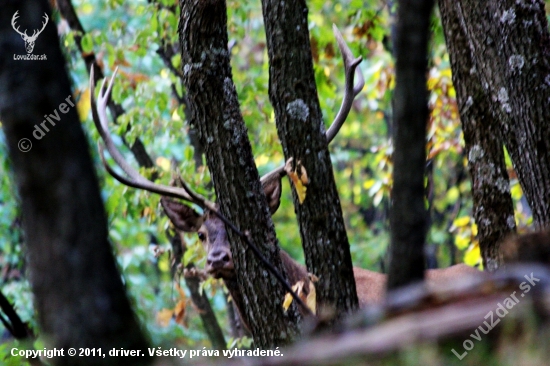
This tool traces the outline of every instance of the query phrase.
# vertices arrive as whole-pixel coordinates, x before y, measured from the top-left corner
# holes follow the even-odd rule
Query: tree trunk
[[[270,100],[274,107],[278,132],[283,148],[285,159],[293,158],[293,168],[299,163],[305,168],[309,182],[305,199],[301,204],[295,189],[293,192],[293,198],[299,224],[308,272],[315,274],[320,278],[316,285],[317,301],[319,308],[326,307],[338,316],[356,308],[358,303],[352,267],[350,251],[338,194],[335,184],[315,82],[309,37],[306,2],[302,0],[294,1],[262,0],[263,13],[266,30],[270,75],[269,88]]]
[[[78,47],[88,72],[94,64],[96,67],[94,75],[95,83],[104,78],[103,72],[97,62],[95,53],[85,53],[82,47],[82,39],[86,33],[78,17],[70,0],[58,0],[57,6],[62,16],[68,23],[71,29],[74,31],[75,43]],[[129,147],[140,167],[150,168],[154,167],[153,161],[147,152],[143,143],[139,137],[135,139],[134,143],[131,145],[127,142],[123,134],[121,137],[125,145]],[[108,104],[109,109],[112,115],[113,121],[117,121],[118,117],[124,114],[125,112],[122,106],[110,100]],[[152,178],[156,179],[156,173],[154,173]],[[128,131],[132,128],[128,125]]]
[[[240,113],[236,91],[233,83],[229,61],[226,6],[224,0],[181,0],[180,35],[184,79],[187,90],[190,121],[198,127],[201,142],[205,148],[206,159],[212,176],[221,212],[225,216],[244,232],[248,231],[250,237],[264,255],[280,272],[284,273],[279,254],[279,248],[265,197],[262,190],[243,119]],[[236,273],[236,278],[246,310],[244,315],[251,329],[256,347],[270,348],[290,342],[298,332],[296,321],[298,317],[294,303],[289,313],[285,315],[282,305],[285,293],[281,285],[270,276],[239,236],[228,228],[228,232]]]
[[[200,289],[200,278],[197,276],[187,276],[183,276],[186,285],[189,290],[191,299],[200,317],[204,329],[212,345],[212,349],[222,350],[227,348],[223,332],[219,324],[206,293]],[[181,233],[176,231],[174,234],[166,232],[171,244],[173,256],[171,266],[171,278],[179,283],[179,277],[177,271],[187,247]],[[193,262],[187,264],[186,269],[190,271],[196,268]]]
[[[453,83],[456,90],[465,142],[466,154],[472,183],[473,205],[473,212],[478,228],[478,237],[484,268],[490,271],[496,270],[502,262],[499,245],[503,238],[515,231],[514,209],[510,193],[509,180],[504,160],[503,144],[499,137],[499,125],[495,114],[491,110],[492,103],[489,92],[484,88],[478,72],[475,72],[476,68],[467,30],[462,27],[464,19],[460,4],[454,1],[440,0],[439,5],[453,72]]]
[[[495,123],[493,129],[507,148],[526,198],[532,210],[535,223],[538,227],[550,225],[550,126],[548,122],[550,118],[550,60],[548,56],[550,49],[550,40],[543,0],[522,1],[508,0],[495,0],[481,1],[461,0],[453,1],[441,0],[442,8],[449,18],[447,27],[449,32],[455,29],[464,35],[467,53],[472,65],[469,71],[477,78],[490,101],[488,107]],[[467,93],[474,105],[479,102],[473,90],[468,89]],[[493,181],[497,192],[504,186],[497,181]],[[449,36],[451,42],[457,34]],[[492,221],[486,224],[495,225]]]
[[[390,263],[387,289],[393,289],[424,278],[424,247],[428,221],[428,216],[424,201],[424,173],[426,162],[426,130],[429,113],[427,103],[426,77],[428,40],[430,20],[433,4],[433,0],[403,0],[399,2],[398,19],[395,49],[396,55],[396,86],[394,94],[394,130],[393,137],[394,149],[393,158],[394,168],[393,175],[392,206],[390,216],[391,234]]]
[[[135,349],[145,352],[148,344],[133,313],[118,271],[108,239],[106,218],[86,138],[81,128],[64,65],[65,61],[59,48],[56,28],[46,1],[12,1],[4,4],[0,17],[0,113],[8,144],[9,152],[22,205],[23,223],[30,275],[40,327],[48,348],[64,348],[66,357],[53,359],[56,365],[121,364],[121,360],[115,357],[67,357],[68,348],[102,348],[103,354],[113,348]],[[24,41],[10,26],[13,14],[18,11],[17,25],[22,29],[40,29],[46,12],[50,20],[36,41],[33,54],[46,56],[48,60],[34,61],[15,60],[13,55],[25,55]],[[135,358],[126,362],[146,364],[152,360],[148,356]],[[36,133],[40,127],[44,133]]]

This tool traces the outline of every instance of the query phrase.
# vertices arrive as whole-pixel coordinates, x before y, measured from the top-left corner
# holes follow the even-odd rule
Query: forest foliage
[[[391,96],[395,81],[392,36],[395,11],[393,2],[347,0],[331,2],[310,0],[309,5],[309,26],[317,87],[324,120],[331,121],[336,115],[343,95],[344,73],[342,62],[332,31],[333,22],[340,29],[355,55],[365,58],[361,66],[366,83],[341,131],[329,147],[347,229],[354,265],[378,271],[387,269],[385,255],[389,237],[388,207],[391,184]],[[129,143],[139,137],[152,157],[161,182],[168,185],[173,164],[200,193],[215,198],[207,168],[195,166],[192,147],[188,139],[184,107],[175,96],[185,93],[175,72],[181,68],[179,51],[171,58],[172,68],[165,66],[157,51],[164,44],[177,44],[178,14],[173,12],[175,1],[76,1],[72,2],[86,31],[81,43],[85,53],[94,53],[107,76],[118,66],[119,74],[113,92],[113,99],[127,111],[112,128],[116,142],[122,146],[122,134]],[[159,205],[159,196],[124,186],[105,173],[98,157],[96,143],[99,137],[91,119],[88,82],[89,75],[75,41],[75,36],[58,12],[54,13],[74,90],[74,96],[95,163],[108,216],[110,238],[131,297],[142,323],[146,326],[154,345],[173,343],[188,346],[208,346],[209,342],[182,281],[175,283],[170,277],[170,245],[165,232],[170,224]],[[427,201],[431,222],[428,238],[429,249],[440,268],[461,261],[473,266],[482,266],[476,239],[477,228],[472,217],[472,203],[461,129],[449,61],[437,12],[433,16],[428,77],[430,116],[427,134]],[[234,79],[259,173],[263,174],[284,163],[276,129],[273,110],[268,97],[268,61],[260,2],[228,0],[228,26]],[[20,228],[20,212],[3,135],[0,131],[0,290],[13,302],[19,315],[35,329],[36,325],[28,276],[25,271],[24,234]],[[281,207],[273,219],[281,246],[295,258],[304,262],[289,186],[285,179]],[[224,330],[228,331],[225,291],[220,280],[207,279],[201,289],[208,294]],[[515,206],[519,232],[532,221],[516,177],[510,183]],[[205,254],[195,235],[188,235],[184,262],[204,266]],[[234,340],[227,337],[229,346],[248,344],[248,339]],[[128,160],[138,166],[128,149],[124,148]],[[507,159],[510,176],[515,177],[510,163]]]

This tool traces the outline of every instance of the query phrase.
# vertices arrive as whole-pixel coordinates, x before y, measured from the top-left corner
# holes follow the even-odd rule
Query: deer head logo
[[[44,21],[40,30],[34,30],[32,36],[27,36],[27,29],[23,32],[19,31],[19,26],[16,27],[16,21],[19,16],[17,10],[12,17],[11,25],[16,32],[20,34],[25,43],[25,47],[28,54],[32,53],[37,38],[45,28],[47,24],[49,19],[46,13],[44,15],[45,21]]]

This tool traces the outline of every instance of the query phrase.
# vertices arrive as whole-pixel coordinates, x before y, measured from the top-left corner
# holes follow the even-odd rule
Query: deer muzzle
[[[207,256],[206,271],[210,274],[215,278],[229,278],[234,276],[234,266],[231,253],[228,248],[217,248],[210,251]]]

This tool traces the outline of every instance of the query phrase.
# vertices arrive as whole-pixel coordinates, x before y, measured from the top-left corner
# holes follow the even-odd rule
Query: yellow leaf
[[[300,204],[302,204],[304,201],[306,197],[306,192],[307,188],[300,182],[302,181],[298,181],[296,185],[295,183],[295,188],[297,192]]]
[[[293,292],[295,292],[299,297],[302,292],[303,287],[304,283],[303,281],[297,281],[292,287]],[[286,312],[287,311],[293,300],[292,296],[289,292],[285,294],[285,298],[283,304],[283,308]]]
[[[77,105],[77,110],[79,117],[80,120],[82,121],[87,118],[91,108],[90,99],[90,92],[89,88],[86,88],[83,92],[79,93],[77,89],[77,95],[71,100],[78,100]]]
[[[171,117],[172,121],[181,121],[181,118],[177,110],[176,108],[173,112]]]
[[[456,92],[454,88],[455,87],[451,87],[451,89],[450,87],[448,93],[449,97],[450,97],[454,99],[456,96]]]
[[[170,309],[161,309],[157,314],[156,319],[157,323],[164,327],[168,326],[174,312]]]
[[[370,179],[366,181],[363,184],[363,188],[367,190],[368,190],[374,185],[376,181],[374,179]]]
[[[181,326],[187,327],[187,324],[185,320],[186,306],[186,301],[184,300],[180,300],[176,305],[173,312],[175,316],[175,319],[177,323],[183,325]]]
[[[185,292],[183,290],[179,284],[180,283],[175,282],[175,286],[179,294],[181,299],[185,300],[186,298]]]
[[[450,202],[454,202],[459,198],[460,192],[457,187],[453,186],[447,191],[446,195],[446,199],[450,201]]]
[[[309,182],[305,168],[302,166],[300,161],[298,161],[296,166],[298,171],[292,169],[292,164],[293,158],[289,158],[286,163],[284,168],[287,174],[290,178],[293,184],[299,199],[300,205],[305,201],[307,188],[306,186]]]
[[[478,234],[478,228],[476,224],[474,223],[473,223],[471,228],[472,232],[472,235],[475,236]]]
[[[162,272],[160,273],[165,273],[169,272],[170,268],[170,265],[168,256],[163,256],[159,262],[158,263],[159,268]]]
[[[452,78],[452,73],[451,68],[445,68],[441,70],[440,69],[440,73],[441,77],[446,77],[450,79]]]
[[[436,86],[439,81],[440,80],[436,77],[430,77],[427,82],[427,89],[429,90],[433,90],[435,86]]]
[[[512,198],[515,200],[520,200],[523,195],[523,193],[520,185],[516,182],[515,184],[512,184],[510,189]]]
[[[287,292],[284,299],[283,306],[284,311],[287,311],[293,300],[292,295],[288,292]]]
[[[469,216],[465,216],[455,219],[453,222],[453,226],[456,227],[463,227],[467,225],[470,221],[470,217]]]
[[[175,316],[175,319],[177,323],[182,325],[187,328],[187,322],[185,321],[186,305],[187,302],[185,293],[179,284],[179,283],[175,282],[175,286],[177,290],[180,297],[180,300],[177,302],[173,312]]]
[[[261,166],[266,165],[269,161],[270,160],[268,155],[264,154],[262,154],[256,157],[255,156],[255,160],[256,166]]]
[[[465,254],[464,259],[464,263],[471,266],[474,266],[481,262],[481,255],[479,245],[476,241],[471,247]]]
[[[165,171],[168,172],[170,171],[171,165],[170,160],[164,157],[158,157],[155,162],[157,166],[158,166]]]
[[[309,307],[313,314],[316,314],[316,290],[313,281],[310,281],[309,286],[309,293],[307,296],[306,303],[308,307]]]
[[[471,238],[460,235],[457,235],[455,238],[455,244],[458,249],[462,250],[468,247],[470,243],[470,239]]]

